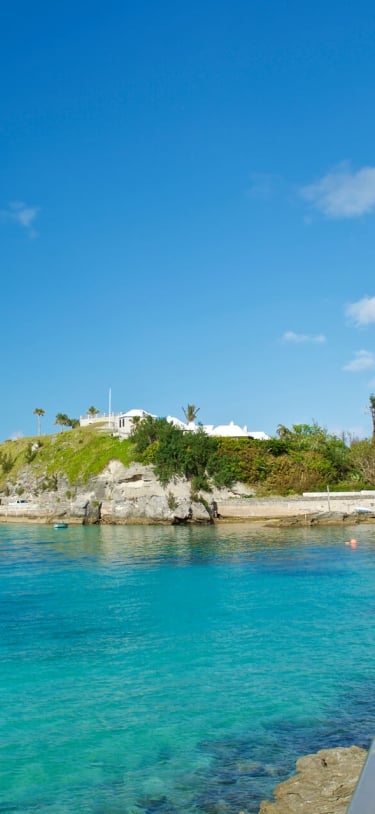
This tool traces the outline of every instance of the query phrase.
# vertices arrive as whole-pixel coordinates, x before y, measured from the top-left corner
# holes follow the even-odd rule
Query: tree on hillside
[[[371,394],[369,399],[370,403],[370,410],[372,421],[373,427],[373,431],[372,435],[374,440],[375,438],[375,395]]]
[[[315,421],[313,424],[294,424],[291,429],[279,424],[277,430],[277,434],[280,440],[284,441],[289,449],[318,450],[325,447],[330,437],[325,429],[320,427]]]
[[[188,404],[186,408],[182,407],[183,412],[185,416],[187,423],[191,423],[195,421],[200,408],[195,406],[194,404]]]
[[[4,452],[0,451],[0,465],[4,474],[9,472],[12,468],[14,462],[9,453],[8,454]]]
[[[132,429],[131,438],[136,453],[137,459],[144,463],[152,463],[158,478],[163,485],[167,484],[173,477],[184,476],[191,481],[194,489],[208,488],[207,476],[210,460],[215,454],[217,450],[217,440],[207,435],[201,427],[197,432],[187,432],[171,423],[165,418],[154,418],[147,416]],[[214,467],[211,468],[214,475]]]
[[[62,428],[66,425],[66,427],[71,426],[69,417],[65,414],[59,412],[56,416],[55,421],[54,423]]]
[[[99,409],[94,406],[90,406],[87,411],[87,415],[94,417],[100,413]]]
[[[41,419],[45,414],[45,410],[41,408],[35,408],[33,412],[33,414],[37,416],[38,428],[38,435],[42,434],[41,433]]]
[[[375,486],[375,447],[373,439],[355,440],[351,446],[351,457],[355,468],[362,477],[365,482],[365,485]]]
[[[133,422],[130,438],[134,445],[137,453],[142,455],[152,445],[159,440],[168,423],[165,418],[155,418],[147,414],[140,422],[136,423]]]
[[[290,429],[284,425],[280,424],[279,424],[276,430],[276,433],[280,439],[286,439],[290,437],[292,433]]]

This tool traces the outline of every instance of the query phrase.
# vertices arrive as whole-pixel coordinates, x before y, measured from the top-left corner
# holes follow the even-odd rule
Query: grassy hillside
[[[92,427],[78,428],[52,435],[18,439],[13,441],[7,441],[0,445],[0,490],[4,489],[7,481],[16,482],[18,474],[25,465],[29,465],[36,477],[42,477],[51,478],[55,475],[65,475],[71,484],[75,484],[79,481],[85,483],[90,476],[99,474],[112,459],[117,459],[127,466],[132,460],[132,445],[128,440],[122,441]],[[37,444],[42,444],[36,451],[33,447]]]

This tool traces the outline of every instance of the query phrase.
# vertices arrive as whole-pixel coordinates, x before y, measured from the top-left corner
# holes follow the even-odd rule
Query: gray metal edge
[[[346,814],[375,814],[375,739],[371,745],[369,753],[361,773],[350,804]]]

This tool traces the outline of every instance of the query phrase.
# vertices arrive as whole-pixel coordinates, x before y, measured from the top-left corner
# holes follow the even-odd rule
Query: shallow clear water
[[[72,527],[66,530],[16,525],[0,527],[0,812],[120,814],[156,814],[258,811],[260,800],[270,796],[274,786],[292,771],[296,757],[319,748],[356,743],[367,747],[374,733],[375,527],[262,530],[243,525],[207,528],[155,527]],[[352,535],[360,537],[356,551],[343,544]]]

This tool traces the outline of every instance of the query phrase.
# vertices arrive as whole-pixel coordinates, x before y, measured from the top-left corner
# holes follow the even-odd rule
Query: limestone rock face
[[[77,497],[70,505],[70,511],[73,516],[79,518],[85,518],[86,514],[86,510],[89,503],[89,498],[85,496],[81,497]]]
[[[170,512],[165,496],[151,495],[148,497],[143,496],[137,497],[130,497],[123,499],[113,500],[111,507],[113,517],[116,523],[116,519],[140,519],[169,520]]]
[[[349,805],[357,782],[368,752],[358,747],[353,747],[322,750],[315,754],[301,758],[296,762],[297,774],[275,788],[276,802],[263,802],[260,809],[259,814],[346,814]]]
[[[87,483],[70,484],[66,477],[57,474],[50,476],[36,478],[31,468],[27,467],[18,474],[16,483],[9,483],[8,496],[0,497],[0,520],[24,518],[33,521],[52,523],[58,520],[75,523],[123,523],[132,522],[207,523],[211,522],[210,511],[201,500],[192,500],[190,482],[183,477],[174,477],[167,486],[163,486],[156,477],[152,466],[133,463],[127,467],[118,460],[112,460],[100,474],[89,479]],[[22,503],[16,501],[17,495],[22,495]],[[211,501],[213,496],[207,495],[207,499]]]
[[[180,523],[192,521],[197,523],[202,522],[209,522],[211,518],[209,512],[203,503],[199,501],[193,501],[186,499],[181,499],[172,512],[174,523]]]

